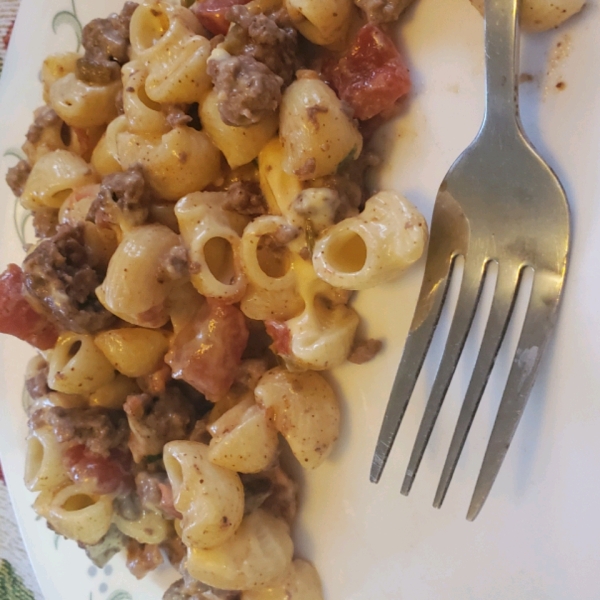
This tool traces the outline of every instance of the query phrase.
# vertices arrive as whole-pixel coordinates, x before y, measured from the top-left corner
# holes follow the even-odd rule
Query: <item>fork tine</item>
[[[479,298],[488,264],[480,257],[474,259],[467,256],[465,263],[463,277],[458,299],[444,351],[415,441],[401,489],[402,495],[408,495],[411,488],[446,394],[471,326]]]
[[[404,415],[437,325],[447,292],[449,281],[457,255],[465,255],[469,229],[467,221],[462,210],[443,182],[436,199],[431,224],[431,230],[424,275],[419,296],[400,364],[398,368],[380,431],[371,467],[370,480],[375,483],[379,481]]]
[[[435,508],[440,508],[444,500],[467,437],[496,358],[500,346],[504,337],[513,308],[517,289],[520,284],[521,271],[511,265],[505,268],[500,265],[493,299],[485,331],[473,372],[457,422],[442,473],[433,504]]]
[[[532,292],[519,341],[498,412],[486,451],[467,515],[467,520],[472,521],[477,517],[487,498],[508,450],[530,394],[540,360],[554,326],[565,273],[555,273],[550,271],[534,272]]]
[[[428,277],[427,270],[429,263],[426,264],[426,270],[410,332],[407,338],[401,359],[392,388],[381,427],[371,467],[370,481],[375,483],[379,481],[404,415],[426,355],[442,309],[454,261],[453,257],[448,256],[447,268],[435,278]],[[423,318],[418,307],[423,307],[427,302],[429,313]]]

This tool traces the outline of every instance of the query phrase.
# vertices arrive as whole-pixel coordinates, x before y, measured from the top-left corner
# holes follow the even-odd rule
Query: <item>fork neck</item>
[[[485,44],[486,66],[486,110],[484,122],[484,126],[491,126],[504,129],[512,124],[517,125],[518,119],[517,54],[518,50],[517,15],[519,0],[485,0]]]

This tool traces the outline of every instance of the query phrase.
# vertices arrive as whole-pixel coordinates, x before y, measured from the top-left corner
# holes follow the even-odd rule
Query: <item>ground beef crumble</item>
[[[371,360],[379,353],[383,345],[381,340],[371,338],[355,343],[348,357],[348,361],[357,364],[362,364]]]
[[[238,26],[238,28],[230,28],[230,34],[234,37],[238,44],[243,43],[242,54],[249,56],[266,65],[270,70],[281,78],[286,86],[290,84],[298,65],[297,33],[292,25],[286,10],[282,9],[273,14],[253,13],[246,5],[235,5],[228,11],[227,17],[230,22]]]
[[[173,128],[190,124],[193,120],[192,116],[188,114],[186,105],[182,104],[163,104],[162,109],[166,116],[167,123]]]
[[[266,116],[274,113],[280,104],[282,86],[290,84],[298,66],[297,51],[297,32],[292,26],[287,12],[283,9],[271,14],[255,13],[243,5],[237,5],[228,10],[226,17],[232,24],[222,46],[231,55],[225,58],[210,60],[208,66],[218,98],[220,115],[224,122],[232,126],[248,126],[258,122]]]
[[[127,552],[126,565],[129,570],[137,579],[141,579],[149,572],[155,569],[164,562],[158,545],[152,544],[143,544],[129,538],[127,545]]]
[[[160,486],[168,483],[168,478],[165,472],[154,473],[150,473],[146,471],[142,471],[137,474],[135,479],[137,494],[143,507],[152,510],[157,510],[160,504],[162,497]]]
[[[245,493],[245,513],[247,514],[261,507],[276,516],[282,518],[291,524],[296,516],[298,499],[298,486],[278,465],[262,472],[254,474],[240,474]]]
[[[228,58],[208,61],[208,73],[212,78],[217,97],[220,116],[226,124],[231,126],[246,127],[257,123],[267,116],[274,114],[280,103],[283,80],[265,65],[251,56],[229,56]]]
[[[193,403],[189,400],[174,386],[168,386],[164,392],[156,397],[145,394],[129,395],[123,408],[127,416],[131,432],[129,445],[135,461],[139,463],[144,457],[162,454],[163,446],[170,441],[186,439],[194,426],[197,411]]]
[[[50,207],[38,207],[33,213],[33,225],[35,234],[37,238],[44,238],[51,237],[56,234],[58,226],[58,210]]]
[[[189,259],[187,250],[182,244],[171,248],[163,258],[159,266],[159,270],[158,281],[175,281],[189,275]]]
[[[113,501],[113,510],[122,518],[129,521],[137,521],[142,515],[142,507],[140,499],[136,491],[134,491],[128,494],[115,497]]]
[[[82,44],[85,50],[84,56],[77,61],[76,74],[80,80],[94,84],[106,84],[119,78],[121,72],[120,67],[129,60],[129,26],[132,14],[139,4],[132,2],[126,2],[120,14],[113,13],[106,18],[100,18],[92,20],[83,28],[82,37]]]
[[[178,536],[174,536],[162,542],[159,546],[169,562],[175,569],[180,569],[187,554],[187,549],[186,547]]]
[[[16,165],[8,169],[6,177],[6,181],[13,194],[18,197],[22,195],[23,191],[31,170],[31,166],[27,160],[20,160]]]
[[[267,213],[267,205],[258,182],[245,180],[233,182],[226,190],[227,195],[222,207],[227,210],[231,210],[240,214],[256,217]]]
[[[88,545],[79,542],[79,546],[84,549],[88,557],[95,566],[102,569],[110,560],[115,555],[126,545],[128,539],[113,523],[105,535],[97,544]]]
[[[135,480],[137,495],[143,508],[161,513],[165,518],[170,519],[181,518],[181,514],[175,509],[173,495],[172,486],[165,471],[159,471],[152,473],[145,471],[141,471],[136,475]]]
[[[41,138],[45,129],[51,127],[64,124],[63,122],[54,110],[49,106],[43,106],[34,111],[34,120],[27,131],[26,136],[27,141],[33,144],[37,143]]]
[[[122,411],[111,410],[97,407],[75,408],[66,408],[54,406],[41,408],[32,414],[29,423],[30,429],[37,429],[46,425],[51,427],[56,437],[59,442],[71,442],[85,445],[90,451],[102,456],[109,456],[110,450],[124,447],[128,434],[127,421]]]
[[[38,355],[28,363],[25,382],[25,388],[31,399],[38,399],[46,395],[50,392],[48,385],[48,380],[49,366],[47,361],[42,357]]]
[[[97,196],[92,203],[86,218],[100,226],[110,226],[114,224],[119,224],[122,219],[131,227],[143,224],[148,216],[148,206],[151,200],[151,195],[147,186],[141,165],[135,165],[126,170],[106,175],[102,180]]]
[[[105,273],[85,244],[83,225],[61,225],[54,237],[42,240],[24,260],[23,269],[25,276],[25,286],[29,294],[45,308],[59,324],[71,331],[82,333],[98,331],[109,327],[116,318],[101,305],[95,294],[95,289],[103,280]]]

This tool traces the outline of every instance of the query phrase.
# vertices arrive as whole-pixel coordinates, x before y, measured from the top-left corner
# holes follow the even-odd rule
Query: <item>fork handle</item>
[[[486,65],[486,109],[484,125],[492,125],[498,134],[511,123],[518,124],[518,93],[516,59],[518,50],[517,15],[519,0],[485,0],[485,43]]]

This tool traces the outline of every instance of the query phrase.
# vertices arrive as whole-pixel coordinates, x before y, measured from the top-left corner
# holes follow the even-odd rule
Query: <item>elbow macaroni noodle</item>
[[[49,89],[49,104],[67,124],[74,127],[87,128],[106,125],[117,116],[116,97],[121,85],[117,81],[100,86],[88,84],[78,79],[74,73],[70,73],[52,83]]]
[[[111,258],[104,282],[96,291],[99,300],[107,309],[124,320],[139,327],[158,328],[166,324],[169,318],[166,306],[167,298],[171,285],[169,281],[161,278],[160,267],[166,253],[180,243],[177,235],[165,226],[156,224],[151,224],[136,228],[126,234]]]
[[[149,74],[145,85],[147,96],[157,103],[187,103],[198,102],[211,85],[206,66],[211,47],[208,39],[200,35],[201,28],[196,18],[186,8],[165,2],[144,4],[134,12],[130,27],[130,35],[134,56],[147,65]]]
[[[106,495],[100,496],[90,494],[86,488],[79,484],[72,484],[58,489],[42,491],[37,498],[34,504],[34,509],[39,515],[43,516],[58,533],[83,544],[97,544],[107,532],[111,524],[113,516],[112,498]]]
[[[161,105],[148,97],[145,86],[148,75],[147,67],[139,60],[133,60],[122,67],[123,103],[123,112],[127,122],[127,128],[131,133],[148,134],[156,134],[160,135],[168,132],[170,128],[167,122],[166,116],[161,110]]]
[[[225,197],[224,193],[208,192],[197,192],[184,197],[176,204],[175,211],[183,239],[188,250],[192,272],[191,277],[192,284],[204,296],[222,299],[227,302],[239,301],[244,292],[247,281],[241,265],[240,252],[240,238],[246,219],[221,207]]]
[[[120,531],[129,537],[143,544],[159,544],[167,538],[169,533],[170,527],[168,522],[162,516],[155,512],[150,510],[142,510],[141,516],[135,520],[126,519],[115,513],[112,520]]]
[[[68,484],[70,480],[62,460],[62,452],[59,444],[50,428],[42,427],[32,431],[28,437],[27,444],[25,467],[25,484],[30,491],[39,491],[56,489]]]
[[[43,155],[35,164],[28,178],[20,201],[24,207],[33,210],[42,207],[59,208],[74,189],[97,182],[97,177],[93,169],[80,157],[65,150],[56,150]]]
[[[315,568],[308,561],[297,559],[292,562],[284,577],[273,582],[264,588],[256,590],[247,591],[242,594],[241,600],[323,600],[323,596],[319,576]]]
[[[316,243],[313,258],[314,270],[320,278],[334,286],[351,290],[362,290],[392,280],[402,271],[419,258],[423,253],[427,240],[427,228],[424,218],[408,200],[393,192],[380,192],[367,200],[363,212],[356,216],[346,219],[324,231]],[[404,235],[398,235],[398,231],[402,231]]]
[[[48,386],[55,391],[71,394],[88,394],[93,392],[101,386],[110,382],[115,378],[115,372],[112,366],[94,343],[91,335],[68,332],[60,336],[49,358],[48,379]]]
[[[209,426],[209,430],[212,436],[209,447],[209,458],[213,463],[233,471],[244,473],[258,473],[268,468],[275,460],[277,456],[279,443],[276,429],[271,418],[265,409],[255,404],[251,398],[240,402],[226,412]]]
[[[260,508],[245,517],[233,536],[218,547],[210,549],[203,549],[196,546],[189,547],[186,566],[190,574],[197,579],[207,584],[220,589],[239,589],[248,590],[262,587],[284,574],[291,563],[293,547],[287,523]]]
[[[175,202],[184,195],[203,189],[214,180],[218,178],[220,171],[220,153],[204,132],[187,127],[177,127],[162,135],[142,135],[125,131],[117,134],[117,149],[118,161],[125,170],[139,163],[145,168],[149,181],[158,194],[166,200]]]
[[[308,469],[316,468],[326,459],[339,435],[340,411],[338,401],[332,388],[322,376],[313,371],[309,371],[293,373],[277,366],[262,377],[254,391],[259,405],[272,412],[275,426],[288,442],[294,454],[302,466]]]
[[[248,127],[233,127],[224,123],[219,113],[217,94],[213,90],[205,96],[201,105],[199,115],[204,128],[215,145],[224,155],[230,167],[234,169],[250,162],[256,158],[265,144],[275,136],[279,125],[278,120],[275,114],[266,117],[257,123]]]
[[[296,175],[302,180],[314,179],[333,173],[344,159],[358,157],[362,149],[362,137],[353,121],[344,111],[341,102],[331,88],[316,76],[308,75],[291,84],[285,91],[282,102],[280,121],[280,138],[283,144],[283,170],[290,175]]]
[[[173,487],[174,506],[183,516],[181,523],[182,533],[181,538],[186,546],[200,549],[213,548],[221,545],[234,536],[242,521],[244,509],[244,492],[240,478],[235,472],[212,463],[209,458],[209,447],[202,443],[185,441],[169,442],[164,448],[163,455],[166,470]]]
[[[260,264],[259,251],[263,236],[275,235],[279,230],[289,225],[285,218],[274,215],[259,217],[248,224],[244,230],[241,240],[241,254],[247,279],[251,283],[257,287],[270,292],[284,292],[289,289],[295,287],[295,271],[287,266],[285,273],[273,275],[266,272]],[[274,262],[273,257],[267,257],[269,261]]]
[[[346,37],[352,14],[355,10],[354,5],[350,0],[285,0],[284,4],[295,26],[304,36],[315,44],[327,46],[340,41]]]

